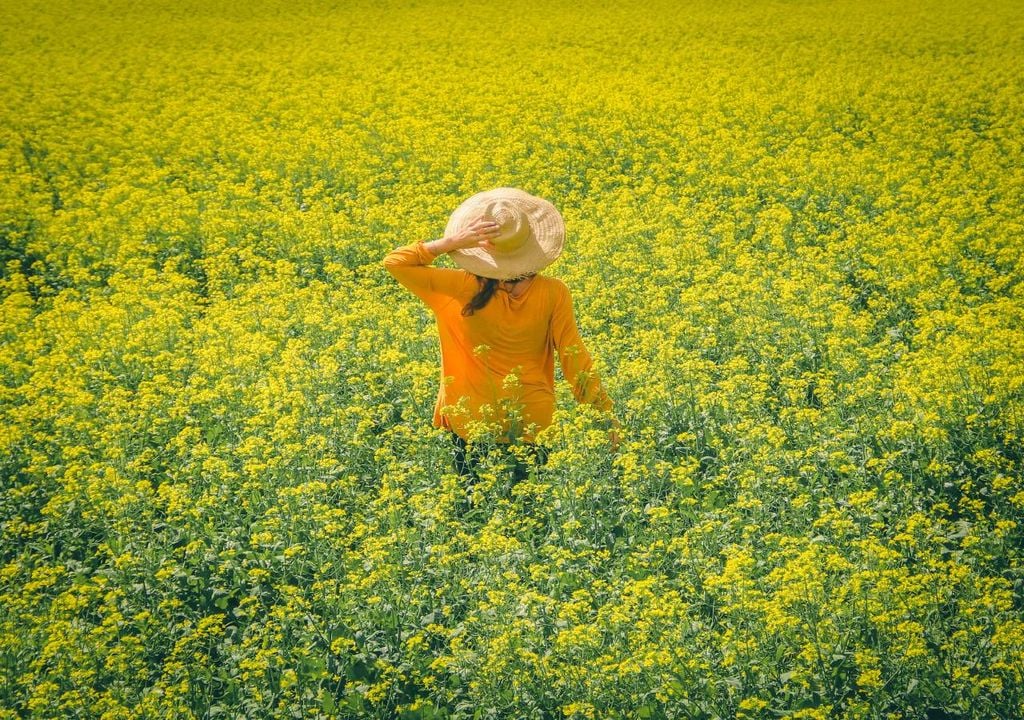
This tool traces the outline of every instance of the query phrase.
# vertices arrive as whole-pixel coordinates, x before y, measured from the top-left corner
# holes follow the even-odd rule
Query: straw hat
[[[493,252],[481,247],[464,248],[450,251],[451,259],[462,268],[479,276],[504,280],[539,271],[555,260],[562,251],[565,233],[564,222],[558,210],[548,201],[516,188],[502,187],[475,194],[462,202],[450,217],[444,234],[450,238],[479,217],[498,222],[502,231],[490,241],[495,245]]]

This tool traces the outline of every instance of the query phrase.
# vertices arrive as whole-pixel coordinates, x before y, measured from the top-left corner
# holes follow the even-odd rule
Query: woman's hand
[[[607,420],[605,427],[607,431],[607,436],[611,451],[614,453],[619,450],[621,442],[621,431],[622,427],[620,422],[616,417],[612,416]]]
[[[618,428],[614,428],[608,431],[608,435],[610,446],[613,453],[618,451],[620,444],[620,436]]]
[[[449,252],[453,250],[474,247],[481,247],[490,251],[494,249],[491,239],[500,235],[501,227],[497,222],[479,217],[472,221],[464,228],[452,236],[439,240],[435,240],[425,243],[426,248],[436,255]]]

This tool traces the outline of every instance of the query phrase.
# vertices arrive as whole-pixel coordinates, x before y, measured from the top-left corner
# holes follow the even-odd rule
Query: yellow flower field
[[[0,718],[853,718],[857,719],[1024,718],[1024,5],[1008,0],[979,4],[941,0],[462,2],[437,1],[57,2],[6,5],[0,31],[0,413]],[[442,237],[448,216],[466,196],[498,186],[516,186],[554,202],[567,222],[566,252],[546,271],[570,286],[582,335],[623,424],[621,448],[612,456],[592,406],[576,406],[562,376],[549,462],[515,485],[496,453],[477,492],[478,514],[458,514],[465,493],[443,434],[429,424],[438,381],[438,337],[431,312],[383,269],[381,258],[397,245]]]

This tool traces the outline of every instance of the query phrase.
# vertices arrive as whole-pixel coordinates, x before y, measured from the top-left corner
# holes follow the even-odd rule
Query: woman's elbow
[[[403,264],[400,259],[391,254],[383,258],[382,263],[383,267],[393,276],[397,277],[398,268],[402,267]]]

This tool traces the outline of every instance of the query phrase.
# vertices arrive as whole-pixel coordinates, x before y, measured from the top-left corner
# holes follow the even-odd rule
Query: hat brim
[[[515,188],[498,188],[478,193],[465,200],[452,214],[448,222],[445,233],[446,237],[451,237],[466,227],[478,216],[488,214],[488,210],[498,200],[515,207],[526,216],[531,233],[520,247],[510,252],[492,253],[483,248],[477,247],[454,250],[449,253],[454,263],[469,272],[487,278],[506,279],[541,270],[551,264],[561,253],[564,244],[565,228],[563,219],[552,203]]]

